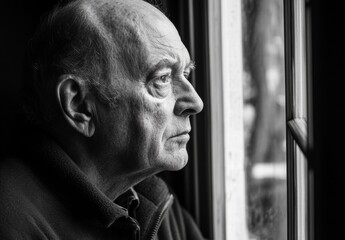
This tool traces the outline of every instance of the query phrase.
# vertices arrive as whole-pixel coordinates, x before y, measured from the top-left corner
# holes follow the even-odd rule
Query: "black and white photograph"
[[[345,117],[344,79],[345,60],[345,3],[340,1],[302,0],[34,0],[30,1],[5,1],[0,4],[1,16],[0,147],[0,240],[261,240],[342,240],[345,235],[345,207],[343,189],[345,182]]]

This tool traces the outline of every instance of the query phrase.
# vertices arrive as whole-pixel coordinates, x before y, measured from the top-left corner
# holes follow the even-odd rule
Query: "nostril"
[[[192,109],[188,109],[184,110],[181,114],[183,116],[187,116],[195,114],[199,113],[198,112]]]

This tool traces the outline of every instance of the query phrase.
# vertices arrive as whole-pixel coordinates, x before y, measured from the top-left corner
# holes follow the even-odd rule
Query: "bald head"
[[[42,23],[32,42],[34,80],[29,89],[30,94],[27,109],[30,115],[42,116],[48,113],[47,108],[51,110],[51,106],[42,106],[42,103],[48,104],[47,98],[49,98],[59,76],[63,74],[74,74],[80,76],[102,100],[113,101],[121,94],[114,89],[108,87],[124,78],[140,79],[149,67],[146,60],[149,52],[154,44],[158,46],[164,34],[156,28],[160,25],[172,25],[163,13],[153,6],[143,0],[98,0],[94,1],[84,0],[76,0],[62,6],[57,6]],[[45,116],[46,120],[53,116]]]
[[[114,1],[104,0],[100,1],[85,1],[82,5],[82,7],[91,24],[96,27],[102,37],[109,47],[110,58],[112,63],[116,63],[116,66],[112,66],[114,72],[118,78],[124,77],[139,78],[141,73],[144,72],[146,67],[144,61],[147,54],[147,49],[143,43],[148,30],[148,26],[145,22],[144,11],[156,12],[152,10],[157,10],[152,5],[140,0],[132,0],[128,1],[118,0]],[[125,77],[121,75],[125,73]]]
[[[141,78],[140,74],[144,73],[148,69],[147,58],[148,54],[154,48],[159,48],[166,43],[165,37],[178,37],[177,41],[181,41],[176,29],[167,17],[159,10],[150,4],[142,0],[100,0],[89,2],[91,1],[84,2],[83,7],[90,21],[93,25],[97,27],[101,34],[107,41],[109,45],[113,47],[112,57],[120,59],[113,59],[121,68],[120,70],[125,73],[129,77],[136,79]]]

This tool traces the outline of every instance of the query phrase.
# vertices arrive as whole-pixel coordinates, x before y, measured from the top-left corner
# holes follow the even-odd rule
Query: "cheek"
[[[149,98],[148,99],[144,99],[142,104],[143,108],[140,113],[144,115],[143,116],[142,118],[144,122],[145,128],[150,132],[155,133],[160,132],[164,129],[165,129],[168,123],[169,119],[170,111],[172,112],[170,105],[171,105],[167,98],[163,101],[153,101],[153,99]]]
[[[157,166],[157,161],[160,162],[165,158],[165,147],[166,141],[169,136],[169,132],[171,132],[173,115],[174,99],[171,95],[164,99],[158,99],[151,96],[145,91],[143,91],[132,100],[130,108],[131,110],[131,120],[130,128],[132,129],[131,144],[131,154],[136,154],[134,158],[141,159],[141,163],[146,165],[146,167],[151,166]]]
[[[131,135],[130,128],[131,128],[130,123],[130,117],[129,119],[130,114],[127,110],[126,108],[120,108],[113,114],[112,118],[107,119],[107,123],[104,123],[104,125],[110,125],[111,127],[104,129],[106,130],[105,135],[108,136],[107,139],[109,142],[109,144],[112,144],[114,150],[118,151],[117,155],[118,154],[123,154],[122,152],[126,150],[126,149],[129,144]]]
[[[146,105],[145,109],[144,107],[144,113],[145,117],[143,118],[148,141],[152,141],[151,143],[151,147],[155,147],[156,146],[164,140],[164,136],[168,123],[169,116],[167,112],[162,103],[156,103],[149,106]]]
[[[168,123],[169,115],[164,104],[165,103],[149,101],[151,99],[140,98],[142,99],[133,104],[131,108],[132,110],[131,114],[132,114],[130,127],[133,131],[132,132],[132,141],[133,151],[135,145],[139,157],[146,159],[146,161],[150,161],[158,157],[160,149],[162,146],[162,142],[164,138],[164,133]]]

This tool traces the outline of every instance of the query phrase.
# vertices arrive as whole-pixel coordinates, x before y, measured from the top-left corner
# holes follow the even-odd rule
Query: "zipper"
[[[163,207],[156,220],[153,228],[149,238],[150,240],[154,240],[155,235],[156,235],[165,214],[172,204],[173,202],[173,198],[174,198],[172,194],[169,194],[167,198],[166,202]]]

